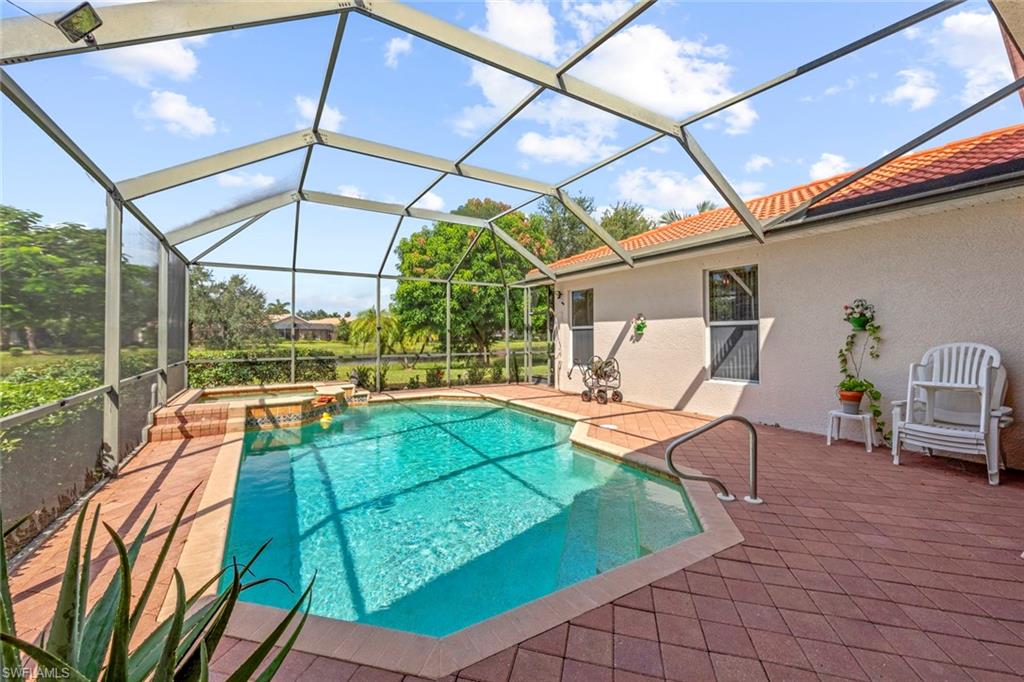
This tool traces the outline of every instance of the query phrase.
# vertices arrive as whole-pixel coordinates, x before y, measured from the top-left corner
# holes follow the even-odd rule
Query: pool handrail
[[[752,423],[743,416],[728,413],[686,433],[672,441],[665,450],[665,462],[670,471],[681,480],[690,480],[707,482],[718,490],[717,497],[723,501],[735,501],[735,496],[731,494],[723,482],[714,477],[698,474],[685,474],[674,465],[672,458],[673,453],[676,448],[696,437],[713,429],[723,423],[730,421],[735,421],[744,425],[748,431],[749,437],[749,478],[750,494],[744,497],[744,501],[751,504],[760,504],[764,502],[757,494],[757,433]]]

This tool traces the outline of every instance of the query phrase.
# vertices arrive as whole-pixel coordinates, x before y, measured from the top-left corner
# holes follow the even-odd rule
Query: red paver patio
[[[809,679],[1009,680],[1024,677],[1024,475],[1009,473],[1000,487],[988,487],[983,468],[911,453],[895,468],[883,448],[868,455],[858,442],[825,446],[823,436],[759,426],[761,506],[735,502],[724,505],[746,539],[742,543],[445,678],[487,682],[562,680],[633,682],[644,680],[798,680]],[[186,492],[206,479],[222,436],[148,445],[117,478],[96,494],[104,519],[122,532],[134,533],[155,503],[159,510],[138,562],[142,568],[153,561],[169,522]],[[692,415],[629,404],[602,406],[541,388],[511,385],[486,390],[592,417],[589,435],[660,458],[667,441],[702,422]],[[57,593],[70,528],[65,525],[13,570],[12,581],[19,631],[33,637],[48,618]],[[677,450],[677,462],[722,478],[735,493],[746,494],[746,433],[739,425],[725,425]],[[295,652],[277,677],[288,680],[403,680],[402,674]],[[212,666],[219,680],[253,648],[250,642],[229,639],[218,650]],[[110,544],[98,543],[93,574],[104,581],[114,568]],[[170,581],[169,567],[148,610],[154,619]],[[170,558],[176,561],[192,518],[188,516]],[[615,424],[615,431],[596,424]]]

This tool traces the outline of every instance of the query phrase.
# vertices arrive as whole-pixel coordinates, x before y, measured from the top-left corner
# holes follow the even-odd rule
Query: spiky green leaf
[[[123,682],[127,677],[127,665],[130,636],[131,580],[131,562],[126,548],[121,538],[112,527],[103,523],[117,550],[119,561],[118,575],[120,584],[119,597],[113,620],[113,630],[109,657],[106,670],[103,677],[106,682]]]
[[[176,568],[174,574],[176,593],[176,606],[161,658],[151,682],[171,682],[176,665],[177,655],[177,650],[181,636],[185,612],[185,587],[180,574]]]
[[[50,622],[50,630],[45,649],[57,658],[71,665],[77,664],[80,628],[79,615],[80,611],[79,600],[81,545],[82,528],[88,507],[86,502],[77,516],[70,543],[60,590],[54,615]]]
[[[81,646],[78,659],[78,669],[86,676],[95,679],[98,675],[109,647],[114,624],[114,614],[120,593],[120,572],[112,579],[104,593],[90,611],[82,629]],[[129,565],[133,566],[155,514],[155,509],[147,518],[128,551]]]
[[[7,633],[0,633],[0,640],[3,644],[12,646],[21,651],[35,661],[38,667],[40,679],[53,679],[66,680],[72,682],[90,682],[89,680],[63,660],[41,648]]]
[[[131,630],[133,634],[143,614],[149,598],[157,582],[162,567],[172,545],[184,514],[198,487],[197,485],[187,496],[178,511],[173,522],[170,526],[158,556],[145,585],[139,596],[131,617]]]
[[[10,591],[6,547],[0,538],[0,632],[16,637],[16,629],[14,617],[13,603]],[[10,675],[12,680],[22,680],[21,667],[21,659],[17,648],[3,641],[0,645],[0,663]],[[4,530],[4,538],[29,517],[24,517],[9,529]],[[0,513],[0,528],[3,528],[3,517]]]
[[[284,619],[280,622],[274,630],[229,677],[227,682],[245,682],[252,678],[259,666],[269,653],[285,631],[304,602],[308,599],[314,584],[311,580],[306,589]],[[305,622],[304,616],[301,623]]]

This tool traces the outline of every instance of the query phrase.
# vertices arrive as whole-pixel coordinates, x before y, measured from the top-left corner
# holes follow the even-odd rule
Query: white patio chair
[[[921,447],[931,456],[936,450],[969,455],[985,455],[990,485],[999,485],[999,468],[1004,465],[1000,458],[999,429],[1011,423],[1011,408],[1003,405],[1007,387],[1006,376],[999,352],[991,347],[975,343],[952,343],[938,346],[927,351],[920,362],[910,365],[906,400],[893,401],[892,421],[893,425],[892,444],[893,463],[899,465],[901,445]]]

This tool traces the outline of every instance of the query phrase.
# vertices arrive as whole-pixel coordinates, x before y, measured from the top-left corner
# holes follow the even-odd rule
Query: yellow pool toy
[[[332,416],[326,412],[322,414],[322,415],[319,421],[320,425],[324,430],[330,427],[332,423]]]

